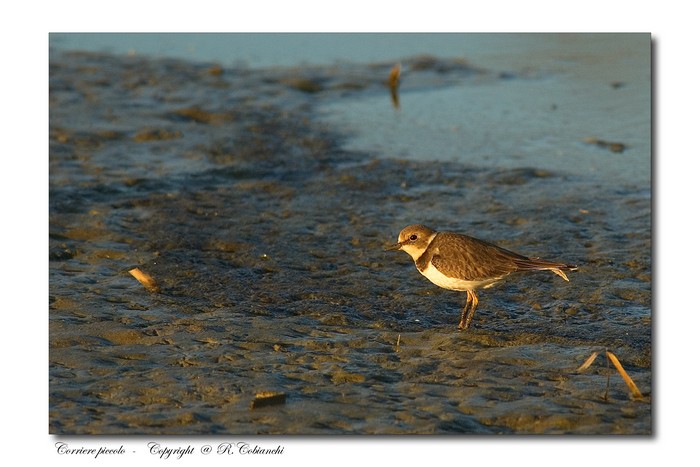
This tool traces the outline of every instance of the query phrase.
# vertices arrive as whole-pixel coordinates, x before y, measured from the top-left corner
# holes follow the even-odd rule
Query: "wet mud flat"
[[[457,164],[398,160],[344,150],[342,128],[329,127],[315,111],[317,103],[377,94],[392,104],[384,82],[393,63],[262,70],[86,53],[53,53],[50,62],[49,432],[64,434],[651,434],[651,274],[650,187],[614,184],[537,167],[494,169]],[[456,331],[464,294],[439,289],[420,276],[407,254],[383,251],[405,225],[419,222],[484,238],[521,253],[580,264],[568,284],[552,274],[522,276],[481,293],[479,309],[469,332]],[[414,72],[414,90],[507,78],[459,60],[415,56],[402,62]],[[613,368],[599,358],[585,373],[575,371],[593,351],[614,351],[645,397],[635,401]],[[127,272],[136,267],[157,279],[161,292],[151,294]],[[284,403],[251,409],[257,392],[284,393]]]

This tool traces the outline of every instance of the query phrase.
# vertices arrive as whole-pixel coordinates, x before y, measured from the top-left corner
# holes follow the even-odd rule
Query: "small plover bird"
[[[412,225],[403,229],[398,236],[398,241],[387,250],[403,250],[411,256],[419,272],[437,286],[451,290],[466,292],[466,303],[462,311],[459,330],[469,328],[478,303],[475,290],[490,287],[512,273],[532,271],[551,271],[567,281],[569,280],[564,271],[574,271],[578,266],[527,257],[510,251],[488,242],[464,235],[450,232],[437,232],[423,225]]]

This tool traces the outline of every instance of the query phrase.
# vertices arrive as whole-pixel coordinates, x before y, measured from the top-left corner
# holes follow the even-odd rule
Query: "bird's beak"
[[[403,245],[402,243],[396,243],[386,248],[385,251],[392,251],[401,250],[401,249]]]

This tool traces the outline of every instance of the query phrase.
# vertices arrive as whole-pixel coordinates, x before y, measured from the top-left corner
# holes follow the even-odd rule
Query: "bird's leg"
[[[461,319],[459,325],[459,329],[468,329],[475,313],[476,308],[478,303],[478,299],[476,295],[472,290],[466,290],[467,300],[464,308],[462,311]]]
[[[472,297],[469,290],[466,293],[466,302],[461,314],[461,318],[458,327],[460,330],[468,328],[467,315],[472,301]]]

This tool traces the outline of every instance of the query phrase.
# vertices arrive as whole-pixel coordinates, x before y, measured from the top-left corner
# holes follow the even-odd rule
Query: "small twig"
[[[150,292],[155,293],[160,292],[160,288],[154,278],[147,274],[143,272],[138,268],[134,268],[128,272],[134,277]]]
[[[398,88],[400,80],[401,68],[401,64],[397,63],[391,68],[389,76],[387,82],[388,86],[393,89]]]
[[[263,407],[267,406],[284,404],[286,400],[286,393],[265,392],[256,394],[254,399],[251,403],[251,408],[254,409]]]
[[[588,138],[584,139],[584,143],[595,145],[602,148],[605,148],[615,153],[622,153],[626,149],[626,145],[622,143],[616,142],[612,142],[599,139],[595,138]]]
[[[612,362],[630,390],[634,399],[643,399],[643,396],[631,378],[624,369],[615,355],[611,352],[605,349],[606,357],[606,376],[607,374],[605,392],[603,396],[603,400],[608,401],[610,386],[610,380],[612,372],[610,369],[610,362]],[[599,353],[594,351],[588,358],[576,371],[577,373],[581,373],[590,367],[597,357]]]
[[[389,85],[393,105],[395,109],[399,109],[400,106],[398,89],[400,81],[401,66],[398,62],[391,70],[387,82],[388,87]]]
[[[397,339],[396,346],[396,352],[399,352],[400,350],[400,343],[401,335],[399,334]]]
[[[575,371],[578,373],[580,373],[587,369],[594,362],[598,355],[598,352],[593,352],[591,356]]]
[[[610,384],[610,376],[609,365],[609,361],[610,360],[606,359],[606,371],[607,377],[606,388],[605,393],[603,398],[607,403]],[[607,350],[606,348],[606,352],[607,354]]]
[[[636,385],[631,378],[624,369],[619,361],[615,355],[610,352],[606,350],[606,354],[608,358],[613,364],[616,368],[627,385],[632,393],[633,398],[642,399],[643,397]]]

